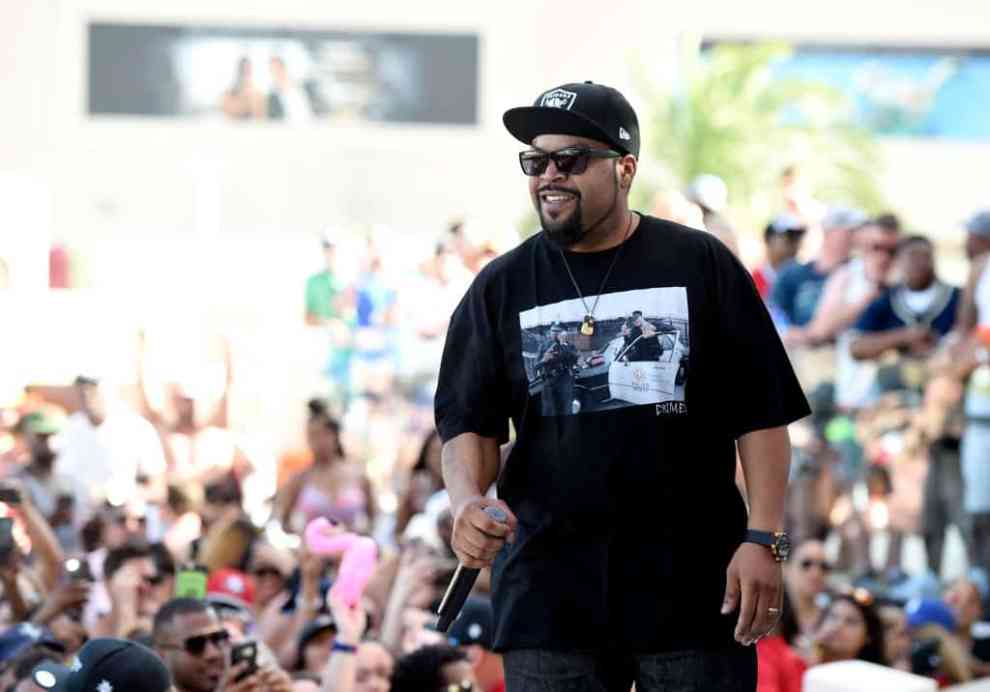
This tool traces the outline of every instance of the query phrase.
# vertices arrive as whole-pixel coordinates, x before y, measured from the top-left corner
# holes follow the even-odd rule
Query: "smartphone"
[[[206,599],[207,591],[208,572],[206,567],[199,565],[188,565],[177,572],[175,583],[175,596],[198,599]]]
[[[9,517],[0,517],[0,564],[7,564],[14,552],[15,546],[13,535],[13,519]]]
[[[232,645],[230,652],[231,664],[232,667],[242,663],[247,663],[247,667],[243,673],[237,677],[236,681],[243,680],[256,672],[258,668],[258,644],[251,640]]]
[[[78,582],[93,582],[94,578],[90,569],[89,563],[85,559],[69,558],[64,563],[66,573],[71,581]]]
[[[7,504],[21,504],[21,496],[18,489],[4,486],[0,486],[0,502]]]

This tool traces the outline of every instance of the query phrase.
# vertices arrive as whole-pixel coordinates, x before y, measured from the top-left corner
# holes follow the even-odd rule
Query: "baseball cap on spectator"
[[[62,416],[47,408],[44,408],[28,413],[21,418],[17,426],[19,430],[36,435],[51,435],[56,434],[61,431],[64,420]]]
[[[508,131],[518,140],[528,145],[538,136],[545,134],[566,134],[584,137],[608,144],[615,150],[638,157],[640,149],[640,137],[638,120],[635,111],[623,95],[614,88],[587,81],[581,83],[569,83],[548,90],[539,95],[532,106],[512,108],[503,114],[503,122]]]
[[[117,639],[102,638],[92,640],[82,647],[69,667],[49,662],[42,663],[32,672],[32,681],[42,689],[60,692],[123,692],[129,690],[140,690],[144,692],[165,692],[171,688],[171,676],[161,659],[150,649],[138,643]]]
[[[801,234],[805,233],[807,229],[806,225],[803,221],[792,215],[788,214],[782,214],[773,218],[766,227],[763,235],[767,239],[775,235],[788,233]]]
[[[0,634],[0,662],[10,660],[29,647],[38,644],[47,646],[64,653],[65,648],[48,629],[31,623],[26,622],[13,626]]]
[[[254,583],[252,578],[243,572],[230,568],[223,568],[214,571],[210,576],[207,583],[207,597],[222,603],[226,601],[237,607],[248,607],[254,603]]]
[[[990,237],[990,209],[982,210],[976,213],[968,219],[965,225],[966,231],[971,234],[986,237]]]
[[[476,597],[470,597],[465,603],[458,617],[451,626],[448,632],[450,643],[455,646],[467,646],[475,644],[487,650],[491,650],[493,638],[493,614],[491,602],[487,599]]]
[[[827,231],[834,229],[855,229],[867,222],[868,218],[862,211],[853,208],[841,206],[833,206],[828,209],[822,219],[821,224],[822,228]]]
[[[728,189],[722,178],[711,174],[703,174],[696,177],[689,185],[686,196],[689,200],[702,207],[716,213],[720,212],[726,207],[728,200]]]
[[[905,606],[908,628],[915,629],[930,624],[936,624],[944,627],[947,631],[952,632],[956,629],[956,619],[950,608],[944,601],[937,599],[919,599],[910,600]]]
[[[307,645],[315,638],[322,633],[328,631],[337,632],[337,627],[335,622],[331,615],[321,615],[316,618],[305,625],[299,638],[297,650],[297,656],[296,669],[303,669],[304,653]]]

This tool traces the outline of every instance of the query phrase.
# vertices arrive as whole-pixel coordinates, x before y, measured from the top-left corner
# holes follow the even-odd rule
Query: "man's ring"
[[[775,615],[779,613],[780,609],[772,607],[768,608],[768,613]]]

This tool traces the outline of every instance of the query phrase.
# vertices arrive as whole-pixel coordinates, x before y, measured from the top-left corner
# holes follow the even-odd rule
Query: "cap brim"
[[[546,134],[560,134],[584,137],[607,144],[625,153],[629,153],[628,149],[612,138],[600,127],[590,119],[578,113],[565,109],[532,106],[509,109],[503,116],[503,122],[506,128],[516,139],[530,146],[536,137]]]
[[[64,691],[68,689],[68,683],[71,673],[69,668],[51,661],[47,661],[40,664],[34,668],[31,674],[32,681],[38,686],[46,690]]]

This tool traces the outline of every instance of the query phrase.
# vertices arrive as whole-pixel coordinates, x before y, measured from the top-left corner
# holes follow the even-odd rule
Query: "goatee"
[[[547,238],[562,248],[566,249],[571,247],[580,241],[586,233],[586,228],[584,230],[580,204],[577,204],[573,213],[563,221],[551,221],[541,210],[540,215],[543,231]]]

